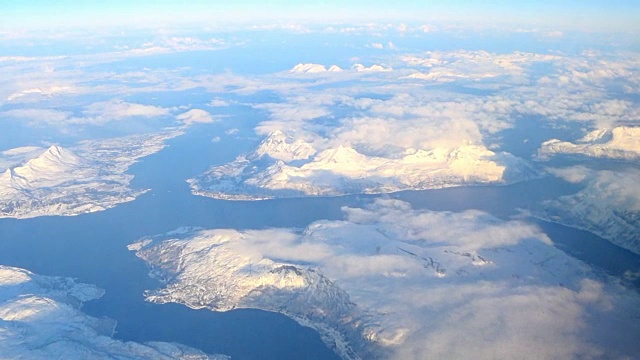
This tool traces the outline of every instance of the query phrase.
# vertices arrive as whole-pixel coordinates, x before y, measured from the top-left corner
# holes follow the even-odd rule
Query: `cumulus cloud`
[[[209,123],[214,122],[214,120],[210,113],[204,110],[198,109],[192,109],[176,116],[176,118],[184,123],[184,124],[189,125],[196,123]]]
[[[218,98],[214,98],[216,99],[212,99],[207,105],[213,107],[225,107],[230,105],[233,104],[229,101]]]

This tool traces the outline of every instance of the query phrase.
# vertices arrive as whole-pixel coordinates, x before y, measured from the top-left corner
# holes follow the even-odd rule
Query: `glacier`
[[[210,359],[224,360],[229,358],[222,355],[208,355],[198,350],[176,343],[156,342],[142,343],[118,341],[112,338],[115,322],[108,319],[99,319],[88,316],[81,311],[82,303],[102,296],[104,291],[92,285],[77,283],[70,278],[43,276],[32,273],[28,270],[0,265],[0,344],[0,359],[123,359],[131,360],[154,359],[179,359],[183,360]]]
[[[394,192],[404,190],[423,190],[465,185],[506,184],[539,177],[541,173],[525,161],[505,152],[496,153],[482,145],[464,144],[453,148],[438,147],[429,150],[408,148],[399,156],[385,156],[365,155],[352,147],[340,145],[319,150],[305,140],[292,137],[281,131],[274,131],[268,135],[253,152],[240,156],[230,163],[213,167],[200,176],[188,180],[194,194],[229,200],[252,200],[282,197],[313,196],[333,196],[349,194],[373,194]]]
[[[537,227],[521,220],[501,220],[483,212],[470,210],[458,213],[415,210],[407,203],[391,199],[378,199],[363,208],[344,207],[345,220],[319,220],[302,229],[281,228],[260,230],[181,228],[169,233],[143,238],[128,247],[150,266],[150,275],[164,282],[164,288],[146,291],[146,300],[157,303],[176,302],[190,307],[224,311],[239,308],[255,308],[282,313],[319,332],[324,342],[344,359],[379,358],[399,359],[414,358],[488,359],[503,358],[539,359],[612,357],[625,358],[640,351],[637,339],[640,298],[637,293],[554,247],[550,239]]]
[[[47,215],[70,216],[104,210],[123,202],[131,201],[147,190],[130,189],[129,184],[133,176],[125,173],[128,168],[140,158],[154,153],[162,149],[166,140],[182,134],[183,130],[176,128],[153,134],[135,135],[118,138],[99,140],[85,140],[69,148],[53,144],[49,148],[25,147],[3,151],[0,157],[0,218],[27,218]]]

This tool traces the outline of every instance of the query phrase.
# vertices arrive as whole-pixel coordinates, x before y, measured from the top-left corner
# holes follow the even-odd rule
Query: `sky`
[[[0,0],[0,28],[4,31],[27,28],[45,28],[66,26],[111,25],[156,25],[160,23],[255,22],[286,21],[319,22],[373,20],[388,20],[413,22],[426,21],[456,21],[473,24],[494,25],[498,23],[556,27],[567,29],[637,32],[640,27],[636,20],[640,14],[640,0],[616,0],[604,1],[584,0],[555,1],[551,0],[523,1],[490,0],[484,1],[462,0],[383,1],[379,0],[354,0],[350,1],[328,0],[321,1],[315,0],[301,1],[285,0],[257,1],[253,0],[219,1],[116,0],[106,1],[87,0],[83,1],[59,0]]]

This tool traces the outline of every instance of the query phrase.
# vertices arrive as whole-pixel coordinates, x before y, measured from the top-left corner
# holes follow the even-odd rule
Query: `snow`
[[[614,280],[558,250],[538,227],[519,220],[503,221],[483,212],[471,210],[459,213],[413,210],[409,204],[391,199],[380,199],[362,208],[344,208],[345,220],[316,221],[303,230],[289,229],[246,230],[224,229],[180,231],[141,239],[130,248],[151,267],[150,275],[164,282],[164,288],[147,291],[147,300],[157,303],[177,302],[191,307],[223,311],[238,308],[255,308],[279,312],[319,331],[325,343],[345,359],[374,358],[472,358],[483,359],[506,358],[541,359],[610,357],[621,358],[639,353],[640,345],[634,335],[640,330],[637,320],[640,301],[637,293],[616,284]]]
[[[307,159],[315,153],[315,149],[308,143],[303,140],[294,140],[279,130],[270,134],[253,153],[253,158],[261,158],[266,155],[274,159],[281,160],[287,162],[295,160],[303,160]]]
[[[326,66],[321,64],[307,63],[299,63],[291,69],[289,71],[290,74],[309,74],[331,72],[342,72],[343,69],[336,65],[332,65],[327,68]]]
[[[115,340],[111,337],[116,323],[108,319],[99,319],[88,316],[80,311],[83,302],[99,298],[103,295],[103,291],[92,285],[76,283],[70,278],[40,276],[23,269],[0,265],[0,345],[0,359],[91,359],[106,358],[129,359],[224,359],[228,357],[217,355],[207,355],[197,350],[175,343],[150,342],[145,344]]]
[[[189,181],[194,194],[233,200],[301,196],[328,196],[359,193],[382,193],[406,190],[428,189],[477,184],[504,184],[528,179],[539,175],[526,162],[507,153],[496,153],[481,145],[465,145],[455,148],[438,148],[430,150],[408,149],[401,158],[365,155],[350,147],[341,145],[318,151],[302,139],[294,140],[279,130],[270,134],[253,153],[238,157],[234,162],[220,166],[214,166],[202,175]],[[307,160],[301,164],[293,160]]]
[[[46,149],[34,147],[12,149],[2,153],[0,164],[7,164],[0,178],[0,217],[23,218],[47,215],[56,215],[69,216],[104,210],[123,202],[132,201],[145,190],[135,190],[128,187],[132,177],[124,172],[138,159],[158,151],[164,147],[164,141],[181,134],[181,130],[169,130],[162,133],[132,136],[120,138],[82,142],[70,148],[54,145]]]
[[[640,182],[640,170],[634,169],[628,169],[620,171],[592,170],[582,167],[573,167],[562,169],[553,169],[549,171],[570,182],[584,184],[584,188],[575,194],[563,196],[557,199],[545,201],[542,205],[542,210],[536,213],[536,216],[570,226],[590,231],[614,243],[640,255],[640,190],[638,186]]]
[[[611,129],[601,129],[595,130],[589,133],[575,143],[566,142],[556,139],[552,139],[543,143],[540,148],[537,154],[538,159],[543,160],[547,160],[551,157],[557,155],[581,155],[599,158],[630,160],[636,160],[640,159],[640,127],[626,127],[622,126]]]
[[[382,65],[375,64],[368,67],[358,63],[355,63],[352,68],[356,71],[359,72],[389,72],[393,70],[392,68],[382,66]]]
[[[304,64],[300,63],[292,68],[289,72],[290,73],[315,73],[326,72],[327,70],[325,66],[324,65],[308,63]]]

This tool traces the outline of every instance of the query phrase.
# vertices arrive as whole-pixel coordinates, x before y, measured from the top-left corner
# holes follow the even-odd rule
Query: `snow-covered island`
[[[211,168],[202,175],[188,180],[194,194],[229,200],[253,200],[283,197],[314,196],[331,196],[362,193],[366,194],[385,193],[407,190],[423,190],[465,185],[496,184],[507,184],[539,176],[538,172],[523,160],[505,152],[496,153],[481,145],[467,144],[452,148],[408,149],[396,156],[366,155],[351,147],[341,145],[318,150],[312,144],[300,139],[295,139],[280,131],[274,131],[251,153],[240,156],[233,162]]]
[[[53,145],[47,148],[33,147],[26,147],[11,149],[0,153],[0,218],[26,218],[47,215],[69,216],[104,210],[123,202],[131,201],[144,192],[143,188],[136,191],[128,186],[133,176],[124,172],[140,158],[157,152],[163,148],[166,140],[182,134],[182,130],[174,129],[155,134],[136,135],[113,139],[84,141],[70,148]]]
[[[637,254],[640,254],[640,186],[640,169],[630,169],[618,171],[610,171],[606,170],[598,171],[579,166],[560,169],[550,169],[551,173],[572,183],[584,184],[584,188],[575,194],[563,196],[555,200],[545,201],[542,205],[542,209],[534,214],[544,219],[587,230]]]
[[[567,142],[556,139],[549,140],[543,143],[538,151],[537,156],[538,160],[547,160],[553,156],[558,155],[578,155],[599,158],[626,160],[636,160],[640,159],[640,127],[624,127],[623,126],[610,129],[601,129],[593,131],[589,133],[575,143]]]
[[[150,266],[152,276],[164,282],[165,288],[147,291],[147,300],[157,303],[177,302],[190,307],[224,311],[236,308],[256,308],[279,312],[319,331],[325,343],[345,359],[374,358],[527,359],[592,358],[628,358],[640,353],[639,332],[640,298],[635,291],[626,289],[607,276],[597,272],[553,246],[548,237],[535,226],[519,220],[503,221],[480,211],[450,212],[419,211],[398,200],[380,199],[363,208],[344,208],[345,221],[316,221],[303,230],[289,229],[250,230],[181,228],[170,233],[141,239],[128,247]]]
[[[97,319],[84,314],[80,309],[83,302],[99,298],[104,292],[92,285],[77,283],[68,278],[37,275],[23,269],[0,265],[0,359],[120,359],[124,360],[145,359],[182,359],[186,360],[207,359],[225,359],[229,357],[218,355],[207,355],[198,350],[174,343],[156,342],[142,343],[118,341],[112,338],[115,322],[108,319]]]

